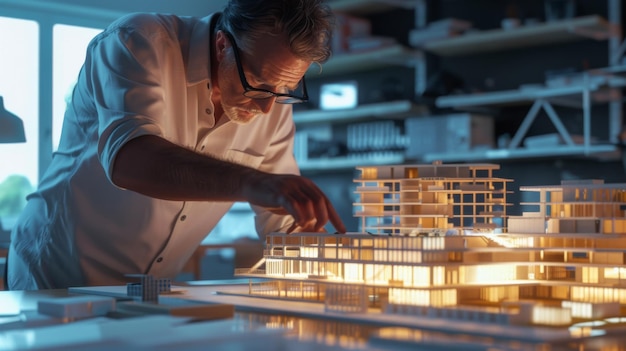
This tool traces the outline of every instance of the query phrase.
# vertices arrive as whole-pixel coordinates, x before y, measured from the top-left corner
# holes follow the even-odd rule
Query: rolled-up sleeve
[[[164,122],[164,82],[163,69],[169,50],[168,41],[161,37],[167,35],[155,25],[140,32],[134,29],[121,26],[99,36],[91,43],[88,52],[88,63],[85,68],[98,117],[98,156],[110,181],[116,155],[123,145],[130,140],[142,135],[155,135],[162,136],[162,126]]]

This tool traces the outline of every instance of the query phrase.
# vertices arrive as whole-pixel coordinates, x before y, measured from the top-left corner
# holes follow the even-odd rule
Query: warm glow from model
[[[392,276],[391,271],[391,265],[384,265],[364,264],[365,272],[365,278],[367,283],[374,285],[388,285],[390,277]]]
[[[614,267],[610,268],[605,268],[604,271],[604,277],[608,279],[626,279],[626,268],[620,267]]]
[[[316,247],[304,247],[300,248],[300,256],[302,257],[317,258],[319,253],[319,249]]]
[[[626,304],[626,288],[611,288],[588,286],[583,287],[581,286],[576,286],[571,289],[572,300],[579,301],[584,301],[592,303],[617,302],[622,304]]]
[[[511,286],[506,286],[504,287],[488,287],[481,290],[480,298],[485,301],[490,302],[496,303],[504,301],[515,301],[519,300],[519,292],[517,287]]]
[[[441,322],[447,320],[495,325],[548,326],[582,336],[597,333],[592,321],[625,318],[622,314],[626,301],[626,184],[611,185],[595,180],[564,181],[561,185],[526,187],[522,190],[538,192],[540,200],[522,204],[533,208],[519,216],[506,216],[506,184],[509,180],[492,177],[493,165],[435,165],[363,167],[361,177],[357,180],[355,210],[364,231],[340,236],[322,233],[269,234],[265,272],[250,275],[276,278],[276,282],[250,283],[251,294],[312,300],[325,303],[325,311],[348,313],[369,313],[372,309],[385,313]]]
[[[457,304],[457,294],[455,289],[431,290],[407,289],[389,288],[389,302],[395,304],[421,306],[432,306],[436,307],[449,306],[453,306]]]
[[[572,324],[572,317],[571,310],[558,307],[540,306],[534,306],[532,313],[532,323],[536,324],[545,325],[551,325],[555,326]]]
[[[364,282],[363,270],[363,266],[362,264],[350,263],[345,263],[344,266],[345,273],[344,277],[346,282]],[[371,276],[370,279],[367,279],[371,281]]]
[[[571,309],[571,313],[572,317],[581,318],[591,318],[593,314],[593,304],[584,302],[562,301],[562,307]]]
[[[582,267],[582,282],[585,283],[598,283],[599,281],[599,271],[598,267]]]
[[[464,272],[465,279],[464,283],[471,284],[498,282],[512,281],[517,279],[517,268],[513,265],[484,265],[478,266],[460,267]]]
[[[504,247],[511,248],[517,248],[528,247],[530,248],[535,247],[535,237],[514,237],[503,235],[500,233],[481,233],[474,235],[479,235],[488,238],[498,244]]]

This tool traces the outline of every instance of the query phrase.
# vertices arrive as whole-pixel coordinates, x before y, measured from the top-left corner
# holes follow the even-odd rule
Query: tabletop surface
[[[185,301],[200,308],[207,305],[235,305],[235,313],[232,317],[208,320],[165,314],[124,314],[120,308],[128,299],[125,286],[97,287],[83,287],[55,290],[27,291],[0,291],[0,350],[18,350],[27,349],[102,350],[114,348],[118,350],[193,350],[206,348],[207,342],[235,349],[250,348],[257,350],[356,350],[401,350],[406,348],[422,350],[499,350],[584,351],[626,350],[626,337],[622,329],[597,329],[602,336],[579,338],[572,341],[571,334],[556,329],[477,323],[462,323],[448,320],[376,313],[335,313],[325,311],[323,303],[315,303],[246,296],[247,279],[222,281],[205,281],[173,286],[174,293],[159,297],[159,304],[170,304],[174,301]],[[63,301],[80,296],[94,300],[88,303],[93,307],[101,302],[98,298],[108,297],[117,301],[118,311],[88,318],[60,318],[42,314],[38,309],[40,302]],[[485,335],[499,335],[495,339]],[[74,307],[66,305],[67,312]]]

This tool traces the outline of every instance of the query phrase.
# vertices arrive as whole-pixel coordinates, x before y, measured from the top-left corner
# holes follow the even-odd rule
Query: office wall
[[[182,15],[203,16],[212,12],[221,10],[228,0],[212,0],[208,1],[198,0],[110,0],[103,1],[85,0],[56,0],[52,1],[40,0],[0,0],[0,6],[5,7],[17,7],[39,9],[45,9],[49,11],[66,10],[74,8],[83,8],[93,12],[95,14],[102,13],[107,14],[137,12],[159,12],[174,13]]]

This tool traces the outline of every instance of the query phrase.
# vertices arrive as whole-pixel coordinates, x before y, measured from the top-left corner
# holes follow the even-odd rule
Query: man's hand
[[[333,225],[337,232],[346,233],[346,228],[330,202],[323,192],[309,179],[295,175],[278,175],[266,173],[257,173],[249,178],[243,188],[243,194],[246,200],[252,204],[263,207],[274,213],[281,214],[289,214],[293,216],[295,222],[290,231],[294,231],[298,226],[300,231],[321,232],[328,221]]]

